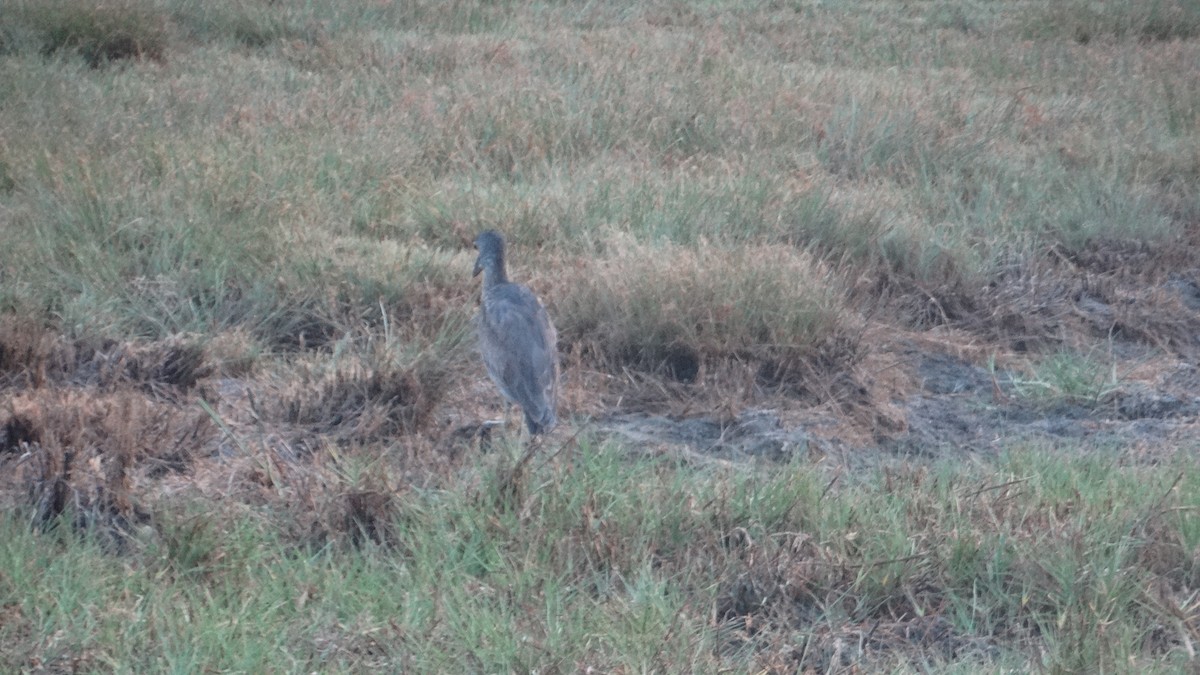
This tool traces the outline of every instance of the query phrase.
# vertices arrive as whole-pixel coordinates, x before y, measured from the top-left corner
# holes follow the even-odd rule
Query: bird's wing
[[[538,315],[539,327],[544,337],[544,344],[548,354],[548,358],[543,360],[543,367],[539,374],[539,384],[541,384],[545,399],[549,402],[552,412],[556,406],[559,371],[559,367],[557,347],[557,332],[547,312],[539,303],[539,310]]]
[[[483,344],[484,358],[514,398],[523,405],[549,402],[551,407],[556,393],[557,367],[556,334],[547,314],[536,297],[529,289],[513,284],[508,284],[503,287],[494,289],[481,313],[481,328],[486,334]]]

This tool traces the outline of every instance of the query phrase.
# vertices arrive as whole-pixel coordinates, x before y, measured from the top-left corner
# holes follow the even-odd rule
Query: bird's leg
[[[523,414],[522,409],[517,405],[505,401],[505,423],[506,429],[511,429],[515,425],[518,439],[521,436],[523,427]],[[516,412],[515,419],[513,415],[514,409]]]
[[[513,412],[514,406],[517,410],[517,416],[516,423],[519,437],[521,428],[522,414],[519,407],[502,398],[501,402],[502,416],[498,419],[485,420],[480,426],[488,430],[500,428],[506,432],[513,427]]]
[[[538,452],[542,445],[542,437],[531,434],[523,437],[523,444],[524,448],[522,455],[516,463],[514,467],[514,472],[518,474],[523,473],[525,467]]]

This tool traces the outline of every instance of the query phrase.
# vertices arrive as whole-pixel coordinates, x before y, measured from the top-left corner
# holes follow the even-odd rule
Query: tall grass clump
[[[14,2],[0,12],[0,17],[18,28],[13,29],[35,37],[40,52],[45,55],[67,52],[77,53],[93,68],[114,60],[134,58],[160,60],[164,58],[168,41],[166,16],[152,3],[136,0],[124,0],[108,3],[99,3],[82,0],[48,0],[44,2]]]
[[[412,327],[397,333],[390,333],[391,320],[384,324],[389,332],[348,335],[331,346],[331,354],[322,356],[319,360],[297,364],[286,371],[289,380],[280,384],[280,393],[270,415],[292,427],[318,433],[341,443],[363,443],[387,441],[406,433],[415,433],[447,392],[450,380],[458,375],[458,365],[466,362],[469,351],[469,325],[463,313],[451,313],[433,325]]]
[[[901,314],[918,326],[964,320],[995,304],[992,290],[1016,261],[1035,261],[1049,247],[1074,252],[1107,242],[1136,241],[1159,245],[1169,242],[1190,208],[1174,194],[1178,178],[1172,170],[1160,180],[1145,181],[1147,171],[1100,137],[1065,145],[1055,154],[1034,151],[1035,142],[1055,128],[1072,129],[1081,110],[1052,117],[1050,104],[1032,102],[1024,96],[976,97],[949,88],[920,92],[888,84],[843,98],[821,116],[813,140],[814,156],[823,171],[821,198],[788,228],[792,240],[837,263],[846,263],[871,292],[899,300]],[[912,311],[913,304],[928,301],[931,310]],[[1153,171],[1168,173],[1160,163]]]
[[[1115,0],[1100,2],[1087,2],[1072,0],[1064,2],[1053,1],[1036,8],[1030,15],[1025,30],[1030,36],[1068,38],[1082,44],[1105,40],[1130,38],[1147,41],[1186,40],[1200,36],[1200,7],[1192,0],[1151,0],[1147,2],[1126,3]]]
[[[29,236],[17,250],[6,252],[12,269],[28,280],[36,301],[63,317],[71,327],[127,332],[152,337],[178,332],[210,329],[237,320],[237,314],[262,310],[261,297],[273,293],[270,284],[259,281],[279,253],[277,241],[262,211],[225,211],[222,203],[228,198],[220,186],[212,186],[214,203],[201,199],[187,203],[133,181],[129,173],[97,163],[67,169],[57,176],[58,190],[50,191],[45,183],[36,184],[22,195],[26,204],[37,209],[19,212],[16,221]]]
[[[848,181],[858,181],[881,177],[907,183],[926,173],[939,170],[945,165],[938,145],[937,130],[921,122],[920,112],[891,101],[889,106],[882,101],[863,101],[851,99],[835,107],[820,128],[817,138],[817,156],[829,172]]]
[[[224,0],[205,2],[194,0],[181,0],[171,3],[171,17],[187,37],[211,43],[229,42],[238,46],[253,49],[260,49],[283,40],[295,39],[313,41],[319,34],[309,16],[292,6],[269,3],[253,3]]]
[[[606,366],[666,374],[680,381],[694,381],[701,367],[729,361],[798,363],[814,355],[822,344],[840,334],[838,283],[823,265],[807,255],[787,247],[750,247],[725,250],[703,247],[697,250],[676,245],[648,246],[622,242],[615,245],[606,256],[583,270],[572,286],[564,289],[555,309],[560,334]]]
[[[1013,378],[1013,387],[1018,395],[1042,407],[1047,408],[1065,404],[1074,404],[1096,406],[1107,396],[1117,390],[1120,384],[1115,364],[1106,362],[1098,356],[1068,351],[1063,351],[1047,356],[1031,367],[1029,376]]]

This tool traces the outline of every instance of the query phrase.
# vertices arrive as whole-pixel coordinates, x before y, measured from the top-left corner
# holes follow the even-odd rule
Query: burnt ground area
[[[623,411],[597,416],[598,428],[639,444],[681,449],[696,459],[782,461],[812,453],[858,464],[878,458],[936,458],[965,453],[992,453],[1017,445],[1110,449],[1150,458],[1168,450],[1195,449],[1200,415],[1200,273],[1190,252],[1161,257],[1115,245],[1079,254],[1069,263],[1000,278],[972,295],[955,292],[920,299],[942,318],[932,326],[904,326],[902,319],[863,331],[867,357],[834,377],[853,382],[844,395],[798,411],[785,400],[764,395],[765,404],[722,415],[673,415],[668,412]],[[897,304],[910,309],[919,303],[902,298]]]
[[[960,450],[983,452],[1016,442],[1051,444],[1062,443],[1137,447],[1149,444],[1182,442],[1192,432],[1200,409],[1199,371],[1194,365],[1182,363],[1158,382],[1117,384],[1116,388],[1088,401],[1065,400],[1043,404],[1021,399],[1015,382],[1019,376],[1006,372],[994,379],[986,369],[945,355],[925,355],[917,366],[923,384],[921,392],[905,401],[909,427],[906,432],[881,444],[887,450],[907,454]]]
[[[565,448],[579,432],[613,438],[625,452],[672,458],[689,465],[778,464],[795,460],[851,469],[992,456],[1011,448],[1113,453],[1128,462],[1156,462],[1174,453],[1194,453],[1200,441],[1200,268],[1189,263],[1161,267],[1146,258],[1139,273],[1109,262],[1084,261],[1042,274],[1011,274],[969,294],[960,290],[893,298],[894,315],[861,319],[854,343],[809,370],[793,369],[797,381],[763,380],[754,367],[713,369],[698,383],[672,382],[646,374],[615,373],[568,360],[560,403],[564,422],[548,442]],[[34,528],[88,531],[116,555],[134,550],[143,533],[163,528],[160,515],[175,502],[203,501],[206,511],[264,506],[287,541],[305,545],[401,545],[394,530],[398,504],[408,488],[475,480],[491,441],[488,423],[503,408],[481,368],[451,373],[421,362],[396,364],[369,353],[336,358],[315,349],[267,366],[230,368],[217,343],[184,337],[154,342],[69,339],[35,320],[0,316],[0,502],[28,513]],[[992,639],[958,635],[941,617],[899,613],[888,621],[815,631],[807,663],[851,665],[837,645],[853,642],[879,651],[915,649],[951,658],[961,650],[989,650]],[[813,615],[770,601],[779,581],[761,570],[729,584],[716,609],[735,647],[751,616],[769,616],[781,626],[811,628]],[[800,564],[845,571],[810,544],[799,543]]]
[[[1149,453],[1160,447],[1185,447],[1196,443],[1200,410],[1200,367],[1182,362],[1160,384],[1130,383],[1091,402],[1065,401],[1042,404],[1019,398],[1012,373],[1001,373],[997,379],[985,368],[948,354],[926,353],[915,356],[915,370],[922,375],[922,389],[898,402],[904,418],[904,429],[864,441],[852,433],[845,436],[827,430],[840,427],[834,416],[806,416],[804,423],[788,424],[787,416],[773,409],[750,409],[725,422],[708,416],[678,419],[646,413],[618,413],[596,420],[599,428],[635,443],[674,447],[696,457],[735,461],[751,459],[785,461],[807,453],[863,458],[870,455],[934,458],[969,452],[986,454],[1017,445],[1126,448]]]
[[[906,291],[902,281],[871,317],[857,319],[853,340],[845,340],[815,367],[791,369],[791,381],[761,377],[761,368],[709,368],[707,378],[684,384],[650,374],[606,373],[575,358],[566,361],[559,413],[565,421],[551,441],[567,443],[575,433],[594,432],[625,441],[633,452],[675,454],[694,462],[788,461],[812,455],[855,465],[881,460],[934,459],[968,453],[994,453],[1017,445],[1115,449],[1140,458],[1195,447],[1200,416],[1200,264],[1190,239],[1158,251],[1117,243],[1069,255],[1054,252],[1036,265],[1007,271],[971,289],[960,286]],[[165,481],[174,489],[206,479],[270,491],[295,467],[309,467],[347,447],[388,454],[414,482],[471,461],[486,444],[482,432],[504,406],[478,369],[450,371],[418,362],[406,366],[364,356],[335,360],[314,349],[280,369],[231,368],[220,356],[221,342],[182,337],[149,343],[65,338],[37,320],[7,316],[0,324],[0,389],[8,401],[0,410],[0,459],[13,463],[5,494],[32,503],[48,523],[73,500],[133,519],[147,496]]]

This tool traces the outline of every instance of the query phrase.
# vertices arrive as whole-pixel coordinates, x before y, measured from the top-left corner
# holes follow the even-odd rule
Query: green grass
[[[120,6],[167,22],[164,63],[94,71],[18,49],[3,62],[7,84],[5,173],[13,222],[41,233],[33,250],[18,246],[7,263],[35,305],[64,313],[72,325],[133,309],[145,334],[218,327],[293,301],[245,279],[293,278],[288,267],[327,232],[372,241],[386,238],[454,248],[483,226],[497,226],[552,258],[600,249],[614,236],[695,246],[717,241],[749,247],[784,241],[925,287],[976,288],[992,279],[998,267],[1057,242],[1072,250],[1112,239],[1166,240],[1197,211],[1193,83],[1183,55],[1128,40],[1103,46],[1150,68],[1139,78],[1117,77],[1101,99],[1091,93],[1111,77],[1091,56],[1047,36],[1015,50],[1003,40],[1020,11],[969,9],[997,38],[981,49],[976,35],[921,24],[925,41],[913,42],[886,26],[903,20],[888,9],[850,3],[813,13],[811,19],[777,36],[770,28],[794,13],[786,8],[737,11],[719,4],[673,15],[674,9],[614,6],[582,12],[561,6],[354,8],[253,7],[240,3],[146,2]],[[58,14],[20,2],[8,10],[17,25],[53,25]],[[846,36],[837,48],[818,27],[874,21],[870,36]],[[170,300],[129,296],[128,283],[141,279],[190,306],[182,311]],[[704,18],[716,32],[667,32],[663,27]],[[894,59],[919,65],[894,78],[872,69]],[[252,311],[237,308],[247,295],[260,298]],[[80,5],[62,1],[55,12],[79,11]],[[815,60],[807,70],[794,61],[806,53]],[[640,32],[612,30],[634,20]],[[737,41],[737,30],[763,37]]]
[[[4,668],[27,668],[32,661],[119,670],[199,669],[349,672],[360,668],[499,671],[555,669],[747,671],[790,653],[797,667],[828,668],[832,642],[873,624],[877,634],[851,660],[866,667],[898,668],[910,656],[937,668],[956,662],[1063,671],[1140,665],[1167,672],[1188,662],[1181,631],[1196,618],[1185,589],[1200,575],[1191,553],[1200,542],[1191,514],[1199,505],[1190,465],[1130,466],[1111,456],[1052,454],[1031,447],[970,467],[951,461],[920,468],[880,469],[830,485],[830,475],[803,462],[762,472],[750,468],[701,470],[661,460],[630,460],[619,446],[583,443],[579,453],[525,474],[523,497],[511,508],[498,508],[492,492],[500,467],[488,461],[475,479],[447,489],[409,490],[393,499],[389,544],[297,546],[282,535],[287,516],[269,508],[227,509],[219,514],[175,506],[139,536],[135,555],[116,558],[82,538],[31,532],[14,511],[4,517],[0,603],[6,608]],[[927,640],[905,644],[891,636],[899,625],[939,627]],[[1014,647],[1035,638],[1044,644],[1036,656]]]
[[[67,0],[53,0],[43,3],[17,2],[10,10],[15,26],[8,35],[37,36],[29,42],[38,43],[40,52],[45,55],[69,52],[80,56],[95,69],[114,60],[131,59],[162,59],[167,39],[164,17],[147,3],[122,2],[99,6]]]
[[[1200,33],[1200,6],[1188,0],[1155,0],[1137,5],[1118,3],[1052,2],[1038,8],[1029,22],[1027,30],[1031,35],[1042,36],[1068,37],[1083,45],[1095,40],[1134,38],[1144,41],[1161,41],[1196,38]]]
[[[1098,406],[1107,395],[1119,390],[1120,380],[1115,363],[1092,354],[1064,350],[1044,357],[1032,366],[1028,376],[1013,378],[1012,385],[1017,395],[1041,407],[1050,408],[1060,405],[1075,405]]]

